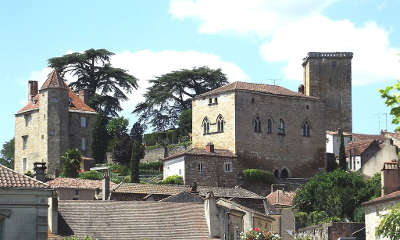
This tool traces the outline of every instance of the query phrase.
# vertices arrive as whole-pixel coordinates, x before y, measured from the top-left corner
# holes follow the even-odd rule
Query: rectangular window
[[[22,164],[23,168],[23,172],[25,172],[27,169],[27,158],[23,158],[23,163]]]
[[[227,172],[232,172],[232,162],[225,162],[224,165],[224,171]]]
[[[26,135],[24,136],[22,136],[23,144],[23,149],[26,149],[27,147],[28,136]]]
[[[86,117],[81,117],[81,128],[86,128],[87,124],[86,126],[87,123],[86,122]]]
[[[81,142],[81,147],[82,151],[86,151],[86,138],[84,137],[82,137]]]
[[[203,165],[200,161],[200,163],[198,163],[198,172],[201,172],[199,173],[203,172]]]
[[[181,173],[181,169],[179,169],[179,175],[183,175]]]
[[[25,118],[25,124],[27,128],[30,124],[31,120],[31,114],[27,114],[23,117]]]

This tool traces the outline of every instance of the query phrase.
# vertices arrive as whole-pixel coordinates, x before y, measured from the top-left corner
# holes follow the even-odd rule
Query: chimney
[[[218,211],[217,207],[216,200],[212,191],[206,194],[206,197],[204,202],[205,216],[209,233],[210,238],[219,237],[219,222]]]
[[[45,165],[47,164],[44,162],[34,162],[34,178],[39,181],[44,182],[46,181],[45,172],[45,171],[47,167]]]
[[[397,162],[385,162],[382,170],[381,179],[382,190],[381,195],[382,196],[389,194],[395,191],[400,190],[400,182],[399,171],[398,167]]]
[[[102,200],[107,200],[109,199],[110,189],[110,179],[109,175],[105,175],[103,180],[102,189]]]
[[[38,93],[38,81],[29,80],[31,81],[28,82],[28,101],[33,101],[33,99]]]
[[[302,84],[301,83],[298,87],[298,93],[303,94],[304,94],[304,85]]]
[[[212,143],[208,143],[206,146],[206,151],[209,152],[213,153],[214,151],[214,144]]]
[[[83,90],[79,90],[79,94],[78,94],[80,99],[86,104],[88,104],[88,99],[87,95],[86,90],[82,89]]]

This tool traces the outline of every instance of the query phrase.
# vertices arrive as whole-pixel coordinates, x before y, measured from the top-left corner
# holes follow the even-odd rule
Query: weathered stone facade
[[[47,80],[38,92],[37,81],[30,81],[28,104],[15,115],[15,170],[21,173],[32,171],[34,162],[45,162],[47,165],[47,173],[51,175],[58,175],[61,168],[61,157],[65,151],[71,148],[78,148],[85,157],[92,157],[90,145],[92,141],[92,136],[91,132],[95,121],[96,112],[85,104],[83,100],[70,90],[56,72],[52,72]],[[32,89],[32,84],[37,87]]]

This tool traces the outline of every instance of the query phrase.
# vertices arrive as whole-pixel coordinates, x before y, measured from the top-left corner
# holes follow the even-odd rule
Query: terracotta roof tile
[[[61,233],[82,237],[87,236],[91,236],[97,239],[155,239],[159,240],[174,239],[191,239],[196,240],[210,239],[205,216],[204,204],[188,203],[154,202],[140,201],[59,201],[58,209],[61,216],[66,225],[61,225],[59,229]]]
[[[350,153],[350,149],[352,151],[352,155],[358,156],[360,155],[372,145],[374,144],[378,144],[379,146],[380,142],[379,141],[371,139],[367,140],[365,140],[354,142],[350,142],[346,145],[345,150],[346,156],[348,157]]]
[[[51,88],[61,88],[66,89],[68,88],[64,81],[59,75],[56,70],[54,70],[49,74],[47,79],[44,83],[41,88],[41,90]]]
[[[57,178],[46,183],[55,189],[63,188],[82,189],[93,189],[93,190],[97,188],[102,189],[102,180],[93,180],[74,178]],[[117,185],[116,183],[110,182],[110,188],[112,189],[118,186]]]
[[[292,203],[295,196],[296,195],[295,192],[290,192],[281,190],[277,190],[275,191],[270,193],[266,198],[267,201],[270,205],[275,206],[273,205],[288,206],[292,206]]]
[[[276,95],[292,96],[308,98],[315,99],[319,99],[311,96],[307,96],[303,94],[289,90],[289,89],[280,86],[274,85],[254,83],[250,83],[237,81],[223,86],[208,92],[196,96],[195,98],[205,97],[205,96],[223,93],[233,91],[240,91],[240,90],[271,94]]]
[[[86,104],[68,87],[68,94],[71,101],[69,108],[70,112],[72,110],[80,111],[95,112],[95,110],[90,107]]]
[[[0,189],[4,188],[25,189],[52,189],[49,185],[35,179],[19,173],[0,164]]]
[[[400,191],[396,191],[391,193],[374,199],[367,202],[365,202],[361,205],[369,205],[378,203],[388,201],[395,200],[399,200],[400,203]]]
[[[173,185],[151,184],[127,183],[122,183],[116,187],[114,191],[116,193],[128,193],[147,194],[170,195],[175,195],[184,191],[190,191],[191,187],[182,185]],[[244,198],[259,199],[263,199],[263,197],[255,193],[240,187],[230,188],[219,187],[201,186],[196,187],[200,196],[205,196],[208,192],[212,191],[215,197],[232,198]]]
[[[205,156],[213,156],[226,157],[235,158],[238,156],[228,150],[216,149],[215,148],[214,152],[210,152],[204,149],[196,148],[192,148],[185,151],[177,153],[166,158],[162,159],[162,161],[163,161],[179,157],[185,155]]]

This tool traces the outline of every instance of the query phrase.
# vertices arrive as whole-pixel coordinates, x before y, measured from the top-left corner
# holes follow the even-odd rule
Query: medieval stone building
[[[58,175],[61,169],[61,157],[67,149],[76,148],[86,157],[91,157],[92,154],[90,146],[92,140],[92,136],[91,132],[95,121],[96,112],[86,104],[86,99],[84,91],[81,91],[78,96],[70,89],[55,70],[49,74],[47,79],[39,91],[37,81],[29,81],[28,90],[28,104],[16,113],[15,118],[15,171],[22,173],[33,170],[33,162],[45,162],[48,168],[47,173],[51,175]]]
[[[304,60],[304,84],[300,86],[298,92],[274,85],[239,82],[234,82],[193,98],[192,103],[192,145],[196,150],[196,157],[193,156],[194,149],[165,159],[164,166],[164,177],[177,173],[183,176],[186,184],[196,181],[200,184],[223,185],[230,181],[224,180],[219,181],[217,176],[225,176],[228,172],[235,180],[243,168],[254,168],[272,171],[277,178],[300,177],[310,177],[325,167],[324,157],[326,144],[325,131],[340,128],[348,132],[352,131],[351,70],[351,61],[353,54],[348,52],[336,52],[332,53],[310,52]],[[209,164],[210,157],[223,160]],[[231,160],[227,160],[225,151],[230,151]],[[217,155],[221,152],[225,153],[219,159]],[[224,174],[216,174],[220,168]],[[213,146],[205,148],[206,144]],[[206,152],[213,152],[212,156]],[[192,176],[198,176],[195,180]]]

